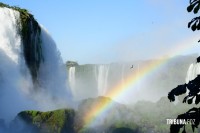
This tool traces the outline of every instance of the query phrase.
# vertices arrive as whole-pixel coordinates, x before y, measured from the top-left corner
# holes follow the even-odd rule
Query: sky
[[[1,2],[14,6],[18,6],[22,8],[26,8],[30,13],[34,15],[35,19],[48,30],[52,37],[55,41],[60,52],[64,62],[70,60],[76,61],[80,64],[95,63],[106,63],[130,61],[163,57],[168,56],[192,54],[193,53],[200,53],[200,44],[197,43],[200,37],[198,32],[193,32],[187,28],[187,24],[195,15],[186,11],[186,9],[189,3],[189,0],[61,0],[57,1],[53,0],[47,0],[43,1],[35,0],[1,0]],[[188,47],[181,48],[186,45]]]

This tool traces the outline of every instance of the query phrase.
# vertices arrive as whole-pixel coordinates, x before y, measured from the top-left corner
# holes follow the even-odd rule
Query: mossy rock
[[[66,62],[66,66],[69,70],[70,67],[74,67],[80,65],[75,61],[68,61]]]
[[[33,110],[29,111],[23,111],[19,113],[13,122],[13,125],[18,125],[18,123],[22,121],[26,126],[25,126],[21,129],[18,130],[22,131],[26,131],[26,129],[30,129],[33,131],[30,133],[69,133],[73,133],[74,131],[73,126],[74,128],[74,121],[75,111],[71,109],[60,109],[58,110],[50,111],[46,112],[34,111]],[[15,127],[16,129],[16,126]]]

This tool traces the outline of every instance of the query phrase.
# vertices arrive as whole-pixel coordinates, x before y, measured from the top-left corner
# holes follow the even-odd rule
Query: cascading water
[[[49,105],[53,108],[57,108],[61,106],[66,106],[66,102],[70,100],[71,98],[71,96],[69,91],[67,88],[66,83],[67,77],[66,73],[66,69],[62,60],[60,56],[60,52],[58,51],[55,43],[47,31],[42,27],[41,28],[41,37],[42,43],[41,48],[42,46],[42,51],[44,58],[44,63],[43,61],[40,65],[40,68],[38,74],[38,81],[39,87],[38,85],[39,91],[39,93],[35,92],[38,93],[36,94],[42,97],[37,97],[37,100],[38,98],[40,102],[43,101],[44,103],[40,104],[44,106],[45,105],[49,106],[48,102],[52,103],[56,103]],[[46,98],[45,99],[43,98],[44,94]]]
[[[192,80],[196,78],[198,74],[199,76],[200,72],[200,63],[195,63],[194,65],[194,63],[190,65],[188,71],[187,70],[186,83],[187,83]]]
[[[0,118],[3,118],[7,120],[11,120],[17,112],[26,108],[28,108],[33,104],[30,104],[24,96],[23,98],[23,92],[27,93],[27,88],[25,87],[31,88],[32,86],[31,77],[26,66],[23,55],[21,38],[18,32],[17,22],[19,19],[19,12],[6,8],[0,8],[0,40],[0,63],[1,61],[0,70]]]
[[[66,68],[64,67],[63,62],[57,49],[55,43],[45,29],[36,24],[36,22],[32,15],[28,20],[29,22],[27,26],[23,24],[21,19],[26,19],[21,16],[20,12],[14,9],[5,7],[0,7],[0,61],[1,62],[0,69],[0,117],[8,121],[14,118],[16,114],[23,110],[32,109],[37,109],[44,110],[55,109],[59,107],[66,107],[68,99],[70,96],[66,86],[66,82],[67,76],[65,72]],[[23,32],[24,25],[28,30],[24,31]],[[29,35],[23,35],[26,33],[32,33]],[[33,27],[37,27],[38,31]],[[31,28],[29,27],[34,26]]]
[[[98,95],[101,96],[105,95],[106,91],[107,91],[108,77],[109,69],[109,65],[100,65],[96,66],[96,73],[97,77],[96,75],[97,83]]]
[[[70,67],[69,70],[68,79],[69,77],[69,83],[71,90],[72,94],[75,95],[75,90],[74,92],[75,86],[75,67]]]
[[[0,29],[1,34],[0,39],[1,39],[1,43],[0,47],[2,51],[3,52],[13,61],[16,63],[20,62],[19,61],[20,53],[22,53],[21,50],[20,45],[21,47],[21,39],[17,32],[18,31],[16,26],[17,22],[17,20],[15,18],[19,17],[19,13],[11,10],[12,9],[4,8],[0,8],[0,12],[1,14],[0,18],[1,26],[0,24],[1,31]]]

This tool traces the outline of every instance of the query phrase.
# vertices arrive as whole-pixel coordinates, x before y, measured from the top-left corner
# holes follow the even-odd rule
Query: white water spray
[[[68,90],[67,89],[66,81],[67,77],[66,73],[66,69],[63,62],[59,52],[54,41],[46,30],[42,27],[41,28],[42,50],[44,57],[44,61],[40,66],[38,77],[39,81],[39,93],[37,93],[36,99],[40,101],[37,102],[41,103],[42,101],[41,107],[42,105],[45,110],[60,108],[61,107],[66,107],[67,105],[67,101],[71,99],[70,94]],[[45,99],[44,97],[45,94]]]
[[[188,72],[187,70],[186,83],[190,83],[188,82],[196,78],[198,74],[199,76],[200,72],[200,63],[194,63],[196,64],[191,64],[189,67]]]
[[[0,63],[1,61],[0,70],[0,118],[4,118],[8,121],[12,119],[18,112],[25,109],[29,109],[34,104],[26,97],[23,96],[28,93],[27,88],[32,89],[32,84],[31,77],[26,66],[23,56],[22,48],[21,47],[22,43],[21,38],[18,32],[19,30],[18,28],[19,26],[17,22],[19,21],[19,13],[10,9],[6,8],[0,8],[0,41],[1,39],[0,48]]]
[[[67,107],[67,103],[69,96],[70,98],[66,85],[66,81],[67,77],[66,73],[66,69],[58,51],[55,42],[53,40],[44,28],[41,28],[42,54],[43,52],[44,60],[45,61],[40,64],[40,68],[38,74],[38,86],[33,85],[32,78],[29,69],[26,64],[24,55],[23,50],[22,38],[20,34],[21,25],[20,22],[20,16],[19,12],[8,8],[0,8],[0,63],[1,61],[0,70],[0,117],[8,121],[12,120],[16,115],[18,113],[23,110],[38,109],[43,111],[63,107]]]

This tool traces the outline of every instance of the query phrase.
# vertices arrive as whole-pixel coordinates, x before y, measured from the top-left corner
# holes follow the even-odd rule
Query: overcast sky
[[[187,13],[186,9],[189,2],[189,0],[57,0],[59,1],[51,0],[14,0],[1,0],[1,2],[11,5],[19,6],[27,9],[33,14],[40,24],[42,24],[49,32],[55,41],[64,61],[71,60],[77,61],[81,64],[90,63],[106,63],[122,61],[131,61],[141,59],[157,58],[163,56],[170,56],[180,54],[188,54],[200,52],[200,44],[197,43],[200,37],[198,32],[193,32],[187,28],[187,24],[195,15]]]

